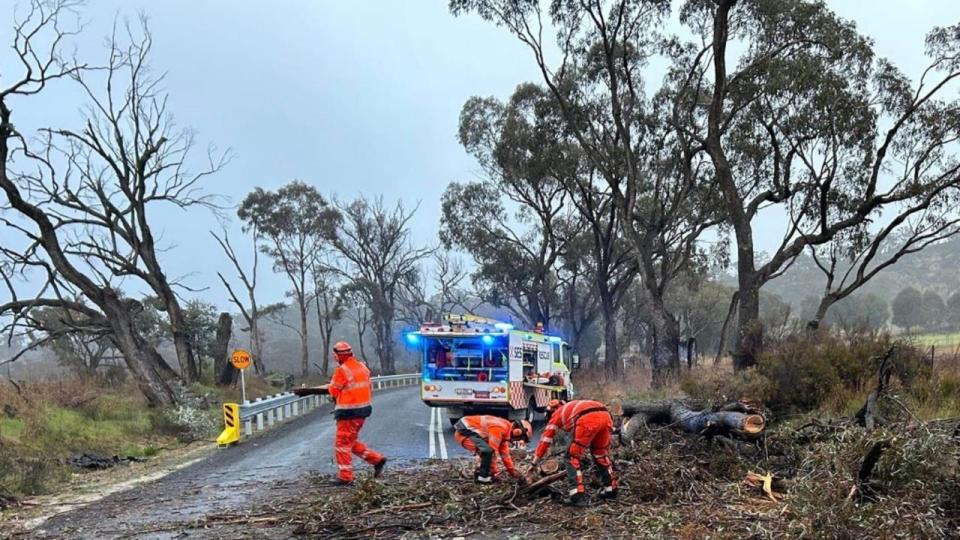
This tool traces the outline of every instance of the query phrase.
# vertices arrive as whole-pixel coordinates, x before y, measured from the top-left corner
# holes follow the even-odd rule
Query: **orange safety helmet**
[[[530,422],[526,420],[519,420],[513,422],[511,433],[511,439],[516,440],[522,440],[526,442],[529,442],[533,435],[533,428]]]
[[[349,357],[352,353],[352,348],[349,343],[344,341],[340,341],[335,344],[333,351],[338,360],[342,357]]]

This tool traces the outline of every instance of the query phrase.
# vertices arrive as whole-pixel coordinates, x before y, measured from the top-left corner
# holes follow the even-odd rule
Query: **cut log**
[[[294,394],[298,396],[319,395],[329,395],[329,390],[328,385],[320,385],[322,386],[308,387],[303,387],[295,388],[292,390]]]
[[[565,477],[566,473],[561,471],[541,478],[523,487],[519,490],[519,493],[524,495],[536,493],[553,483]]]
[[[749,438],[758,436],[765,430],[765,420],[747,403],[740,402],[729,404],[716,410],[697,411],[691,409],[682,403],[676,400],[661,402],[631,402],[622,404],[622,415],[628,419],[621,428],[620,437],[623,442],[630,442],[634,439],[642,426],[649,424],[670,425],[678,428],[684,432],[706,436],[724,435]]]

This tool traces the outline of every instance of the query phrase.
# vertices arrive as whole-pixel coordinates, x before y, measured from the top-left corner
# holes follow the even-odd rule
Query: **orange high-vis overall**
[[[512,429],[512,423],[502,418],[489,415],[476,415],[461,418],[455,426],[455,439],[458,444],[478,457],[479,461],[478,474],[484,477],[496,476],[498,474],[497,457],[503,462],[504,467],[511,476],[518,477],[519,473],[515,467],[509,450],[510,433]]]
[[[573,441],[568,449],[565,461],[568,479],[571,485],[570,494],[584,493],[585,489],[581,467],[581,460],[588,448],[596,463],[606,491],[617,490],[617,482],[613,471],[612,462],[608,455],[613,427],[612,418],[603,404],[592,400],[574,400],[563,405],[552,413],[534,455],[538,460],[546,454],[558,429],[573,433]]]
[[[338,467],[338,477],[345,481],[353,481],[352,455],[356,455],[371,465],[376,465],[383,460],[384,456],[369,448],[359,440],[359,434],[365,421],[372,411],[372,390],[369,369],[354,357],[350,357],[335,369],[329,388],[330,394],[336,401],[334,415],[336,420],[335,457]]]

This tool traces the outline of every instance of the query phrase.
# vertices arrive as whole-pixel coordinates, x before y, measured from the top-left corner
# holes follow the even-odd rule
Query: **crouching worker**
[[[499,417],[488,415],[476,415],[461,418],[455,425],[455,441],[468,451],[479,457],[480,464],[474,475],[475,482],[486,484],[491,484],[498,471],[495,457],[499,456],[506,471],[522,485],[526,479],[517,471],[510,453],[510,442],[519,441],[529,442],[532,435],[532,426],[525,420],[512,422]]]
[[[574,439],[567,451],[565,462],[570,489],[564,504],[582,506],[587,503],[581,465],[581,461],[588,449],[591,453],[599,471],[604,487],[599,496],[605,499],[615,498],[617,493],[617,482],[613,471],[612,462],[608,454],[613,429],[612,416],[603,404],[593,400],[576,400],[567,402],[552,400],[548,406],[550,416],[546,427],[535,452],[533,462],[535,466],[546,454],[558,429],[571,433]]]
[[[369,448],[359,440],[359,434],[367,417],[372,414],[372,390],[369,369],[353,356],[351,346],[345,342],[338,342],[334,348],[334,355],[338,365],[335,370],[329,385],[329,393],[335,400],[334,417],[336,421],[335,450],[335,457],[338,467],[338,478],[332,482],[336,485],[350,485],[354,478],[352,460],[354,454],[374,466],[374,476],[379,477],[387,460],[384,456]]]

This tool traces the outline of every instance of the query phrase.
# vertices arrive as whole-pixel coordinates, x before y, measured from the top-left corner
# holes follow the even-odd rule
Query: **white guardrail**
[[[244,435],[249,436],[255,432],[267,429],[285,420],[298,416],[318,407],[324,402],[330,400],[328,396],[313,395],[300,397],[290,392],[285,392],[245,402],[239,406],[239,416],[243,427]],[[371,377],[372,389],[377,390],[419,384],[422,375],[419,373]]]

